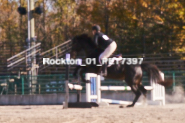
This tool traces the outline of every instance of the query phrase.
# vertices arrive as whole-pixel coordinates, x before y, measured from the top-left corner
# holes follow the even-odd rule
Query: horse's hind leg
[[[143,101],[144,99],[144,103],[146,103],[146,95],[147,91],[142,84],[141,86],[140,84],[139,89],[143,95],[144,97]]]
[[[139,89],[144,96],[146,97],[147,90],[146,90],[142,84],[141,86],[140,84]]]
[[[130,86],[132,91],[134,92],[135,96],[135,97],[132,104],[131,105],[127,105],[127,107],[133,107],[139,98],[141,94],[141,93],[139,89],[138,85],[134,85]]]

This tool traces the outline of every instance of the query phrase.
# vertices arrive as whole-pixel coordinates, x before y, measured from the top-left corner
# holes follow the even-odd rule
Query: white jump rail
[[[161,85],[160,85],[155,82],[151,80],[150,79],[150,83],[153,88],[153,90],[151,92],[151,97],[152,101],[160,101],[160,105],[165,105],[165,87]],[[164,73],[162,73],[161,71],[159,72],[161,76],[163,81],[164,81]]]
[[[66,69],[66,73],[67,77],[66,75],[65,86],[65,102],[63,102],[63,108],[66,109],[68,108],[69,98],[69,89],[71,89],[72,91],[72,89],[80,91],[84,88],[80,85],[69,83],[69,67],[67,64]],[[70,54],[66,54],[66,59],[65,57],[66,61],[67,63],[69,59],[70,61]],[[80,93],[79,91],[78,95]],[[81,59],[80,62],[81,64]]]
[[[88,80],[92,80],[96,82],[91,82],[91,84],[87,83],[86,86],[86,101],[88,102],[95,101],[95,99],[97,103],[100,103],[102,101],[110,103],[125,104],[129,104],[132,102],[116,100],[108,99],[101,99],[101,91],[129,91],[132,89],[128,86],[101,86],[101,84],[100,75],[99,75],[92,73],[87,73],[85,76],[87,81]],[[145,89],[151,91],[151,100],[154,101],[160,101],[160,105],[165,105],[165,90],[164,86],[162,86],[156,83],[151,80],[150,81],[151,86],[144,86]],[[160,74],[163,80],[164,80],[164,73],[160,72]],[[141,105],[141,103],[136,103],[136,105]]]

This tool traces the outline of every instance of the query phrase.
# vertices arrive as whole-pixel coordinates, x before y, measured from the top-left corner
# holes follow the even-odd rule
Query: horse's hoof
[[[122,105],[120,106],[118,107],[120,108],[124,108],[124,106]]]
[[[127,105],[127,107],[134,107],[134,105],[132,103],[131,105]]]

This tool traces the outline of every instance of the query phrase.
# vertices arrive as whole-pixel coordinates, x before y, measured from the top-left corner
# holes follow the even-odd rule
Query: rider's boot
[[[97,73],[99,75],[101,75],[102,67],[103,66],[98,66]]]
[[[102,66],[102,71],[101,75],[103,76],[107,76],[107,66],[108,65],[104,64]]]

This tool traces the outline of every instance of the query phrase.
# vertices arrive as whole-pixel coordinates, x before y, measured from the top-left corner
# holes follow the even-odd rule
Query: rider
[[[112,55],[115,50],[116,50],[117,46],[116,42],[111,39],[106,35],[104,33],[100,32],[101,30],[101,29],[99,25],[94,25],[92,28],[92,32],[94,36],[94,39],[93,39],[96,45],[100,48],[104,50],[101,54],[100,53],[99,60],[100,64],[102,64],[102,59],[110,57],[110,55]],[[106,76],[107,74],[107,65],[105,64],[104,63],[103,67],[100,67],[99,72],[100,73],[103,68],[103,75]]]

